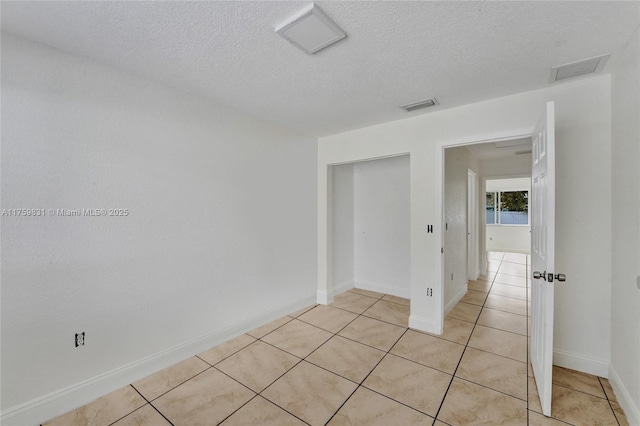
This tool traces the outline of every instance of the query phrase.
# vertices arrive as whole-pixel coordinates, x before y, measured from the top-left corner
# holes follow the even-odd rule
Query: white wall
[[[530,253],[530,245],[531,239],[529,226],[511,225],[486,225],[486,251],[502,252],[525,253]]]
[[[312,302],[316,286],[316,192],[315,181],[316,141],[198,98],[4,33],[2,37],[2,208],[80,209],[85,208],[127,208],[128,217],[2,217],[2,424],[34,424],[68,410],[261,323]],[[74,348],[74,332],[86,331],[86,346]]]
[[[333,281],[336,285],[336,293],[353,288],[355,278],[354,267],[355,261],[354,256],[355,252],[354,227],[354,164],[349,164],[332,166],[332,186],[333,190],[332,215],[332,230],[333,240],[332,249]]]
[[[444,302],[442,291],[442,257],[440,250],[443,245],[441,189],[443,145],[493,140],[530,134],[544,108],[545,102],[552,100],[556,101],[557,145],[556,264],[559,272],[567,273],[568,281],[558,288],[556,298],[556,363],[605,376],[609,360],[610,318],[611,231],[609,226],[596,226],[611,213],[611,142],[610,77],[606,75],[551,86],[547,89],[534,91],[474,104],[422,114],[406,119],[321,138],[318,147],[318,298],[321,303],[329,300],[333,283],[327,273],[327,165],[404,153],[411,153],[410,183],[411,187],[411,310],[410,325],[415,328],[439,332]],[[428,234],[426,230],[428,224],[434,224],[434,234]],[[434,288],[433,297],[428,297],[425,289]]]
[[[406,298],[410,298],[410,251],[409,226],[410,222],[409,165],[410,161],[408,156],[395,157],[357,163],[354,165],[355,227],[355,287],[391,294]]]
[[[486,225],[486,251],[507,252],[530,253],[531,243],[531,239],[530,226],[520,225]],[[486,180],[486,192],[515,191],[531,191],[531,177],[526,178],[516,178],[494,179]],[[511,158],[503,160],[507,162],[511,161]],[[529,166],[529,175],[532,169]],[[532,157],[528,156],[529,160]]]
[[[531,177],[518,177],[516,178],[488,179],[486,182],[486,192],[511,191],[531,191]],[[505,159],[506,163],[512,159]],[[529,167],[529,174],[531,174],[531,167]]]
[[[445,148],[444,199],[444,220],[445,224],[444,239],[444,300],[445,312],[449,311],[467,291],[467,204],[468,199],[467,186],[467,176],[470,163],[470,155],[467,147]]]
[[[531,171],[532,159],[531,154],[525,154],[506,158],[488,159],[479,161],[480,173],[485,177],[507,177],[523,175],[531,175]]]
[[[638,28],[626,48],[612,77],[612,235],[611,356],[610,377],[616,393],[627,415],[630,424],[640,425],[640,157],[640,32]]]

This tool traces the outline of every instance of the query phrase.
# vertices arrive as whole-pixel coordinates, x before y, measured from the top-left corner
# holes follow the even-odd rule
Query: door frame
[[[467,171],[467,280],[476,280],[480,274],[479,261],[479,240],[478,236],[479,222],[478,175],[469,168]]]
[[[411,152],[403,152],[391,153],[385,155],[369,156],[359,156],[355,158],[344,161],[336,162],[329,162],[317,167],[324,169],[326,179],[325,184],[326,184],[324,194],[319,188],[319,192],[318,201],[321,197],[326,203],[325,205],[324,228],[322,224],[323,219],[318,214],[318,280],[316,292],[316,302],[327,305],[333,303],[334,298],[336,289],[333,280],[333,197],[333,167],[344,165],[354,165],[360,163],[404,156],[411,158]]]
[[[534,126],[524,128],[508,130],[491,135],[472,137],[457,140],[443,141],[436,144],[436,154],[440,160],[436,162],[436,187],[438,192],[437,199],[440,204],[439,217],[437,222],[440,226],[440,238],[442,243],[444,243],[445,237],[445,218],[444,209],[445,205],[444,200],[445,192],[444,188],[445,178],[445,149],[459,147],[510,140],[513,139],[532,137],[533,135]],[[442,250],[442,255],[440,261],[440,294],[444,294],[444,290],[446,283],[445,278],[444,250]],[[444,297],[441,297],[441,316],[440,320],[442,325],[444,324],[445,308],[445,302]],[[480,269],[481,274],[486,274],[486,262],[481,262]],[[486,244],[481,244],[482,251],[486,251]],[[481,241],[485,238],[484,227],[482,227],[483,231]],[[483,179],[483,189],[485,187]]]

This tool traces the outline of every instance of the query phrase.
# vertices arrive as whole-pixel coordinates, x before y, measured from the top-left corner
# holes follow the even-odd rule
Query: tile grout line
[[[598,377],[598,381],[605,395],[605,397],[610,407],[619,426],[621,426],[620,420],[619,420],[617,415],[611,403],[612,401],[610,400],[608,395],[605,389],[601,379],[602,378]]]
[[[133,384],[129,384],[147,403],[150,406],[159,414],[172,426],[174,426],[173,422],[172,422],[161,412],[143,395],[142,394]],[[134,412],[127,414],[127,416],[133,413]],[[126,417],[125,415],[123,418]],[[121,420],[120,418],[118,421]]]
[[[555,386],[570,390],[577,393],[586,395],[595,398],[607,401],[609,401],[605,394],[605,397],[601,397],[588,392],[570,387],[569,386],[557,383],[552,383],[554,387]]]
[[[283,407],[268,399],[262,396],[262,392],[271,386],[294,368],[300,364],[305,361],[309,364],[322,369],[328,372],[351,382],[354,383],[353,381],[347,378],[325,368],[317,365],[309,361],[306,361],[306,357],[307,358],[334,337],[341,331],[361,316],[364,312],[359,314],[339,330],[335,333],[321,328],[314,325],[306,322],[298,318],[309,312],[315,308],[320,305],[316,305],[301,314],[297,317],[290,317],[294,320],[297,319],[302,322],[318,329],[332,334],[332,336],[326,340],[306,356],[301,358],[296,355],[291,353],[268,342],[262,340],[262,338],[268,335],[287,324],[288,324],[292,321],[288,321],[288,322],[278,327],[256,340],[256,341],[260,341],[282,351],[295,357],[300,359],[298,362],[266,386],[265,386],[263,390],[259,392],[254,391],[234,378],[230,376],[224,372],[213,366],[212,367],[219,371],[253,392],[257,394],[255,395],[261,397],[280,408],[284,411],[302,421],[306,424],[308,423],[289,411]],[[357,386],[352,393],[343,403],[338,409],[331,417],[329,421],[334,417],[337,412],[350,398],[361,385],[356,383]],[[244,404],[228,416],[229,417],[239,410],[256,397],[254,396],[251,400]],[[383,298],[378,298],[372,305],[368,307],[365,311],[382,299]],[[384,358],[384,355],[381,359],[371,371],[370,374]],[[233,353],[235,354],[246,347],[256,342],[252,342],[252,343]],[[362,296],[367,297],[370,297],[356,293],[352,293]],[[353,313],[353,312],[342,309],[347,312]],[[407,328],[402,335],[409,329]],[[356,343],[361,343],[359,342],[353,341]],[[219,362],[222,362],[225,358]],[[402,336],[397,339],[399,340]],[[352,341],[352,339],[347,339]],[[378,350],[378,348],[373,348]],[[223,421],[227,420],[225,418]],[[365,345],[369,347],[371,346]]]
[[[365,312],[381,300],[403,306],[408,306],[403,304],[394,302],[384,299],[385,293],[383,296],[377,299],[372,305],[365,309],[355,318],[336,333],[335,335],[349,340],[355,343],[359,343],[371,348],[385,352],[383,356],[362,380],[358,383],[356,388],[342,404],[338,408],[327,422],[326,425],[331,421],[340,410],[350,399],[355,393],[361,387],[377,394],[385,398],[395,402],[421,414],[431,418],[431,416],[404,403],[396,400],[379,392],[364,386],[363,384],[366,380],[386,357],[404,335],[408,332],[410,328],[401,326],[382,320],[364,315]],[[388,349],[387,351],[383,351],[378,348],[368,345],[338,334],[361,316],[372,320],[379,321],[398,327],[404,328],[403,332]],[[352,293],[361,296],[370,297],[359,293]],[[351,379],[338,375],[349,381]],[[408,361],[415,362],[415,361],[408,360]],[[341,309],[343,308],[335,307]]]
[[[247,404],[254,399],[259,396],[269,402],[273,404],[287,413],[293,416],[301,421],[306,424],[308,423],[286,409],[277,404],[269,399],[262,396],[262,393],[289,372],[299,365],[304,361],[312,365],[353,383],[356,383],[351,380],[325,368],[317,365],[309,361],[306,361],[306,359],[323,346],[340,332],[361,316],[363,316],[364,311],[351,320],[336,332],[332,332],[319,327],[313,324],[307,322],[298,318],[316,308],[316,307],[320,305],[316,305],[301,314],[296,317],[289,317],[293,320],[296,319],[303,323],[316,328],[320,330],[325,331],[332,334],[332,336],[323,342],[316,348],[303,358],[299,358],[297,355],[293,354],[266,341],[262,340],[262,338],[272,333],[282,327],[291,322],[289,321],[274,329],[268,333],[261,337],[256,339],[256,341],[260,341],[284,352],[296,357],[300,359],[297,363],[287,370],[266,386],[259,392],[255,392],[255,391],[224,372],[213,366],[212,367],[224,374],[228,377],[250,390],[257,394],[244,404],[237,409],[224,419],[221,421],[223,422]],[[360,387],[362,385],[358,383],[355,389],[336,411],[329,420],[330,421],[342,407]],[[220,361],[221,362],[225,359],[239,352],[255,342],[253,342],[247,345]],[[372,297],[370,298],[376,300],[372,305],[368,307],[365,311],[380,301],[383,297],[376,299]],[[369,374],[373,371],[384,358],[383,356]],[[354,340],[339,336],[354,342],[357,343],[361,343]],[[356,293],[352,293],[360,296],[369,297],[362,294]],[[346,312],[349,312],[355,314],[355,312],[347,311],[346,309],[342,309]],[[365,377],[361,383],[367,378]],[[365,346],[370,347],[374,347],[367,345]],[[375,348],[374,349],[380,350],[381,349]],[[336,307],[336,309],[341,309]],[[405,332],[408,330],[408,327]],[[250,335],[251,337],[255,337]],[[218,362],[216,365],[220,363]]]
[[[332,333],[332,336],[315,349],[280,376],[264,388],[263,391],[277,381],[288,372],[290,371],[298,365],[308,357],[319,349],[323,346],[330,340],[334,337],[339,335],[340,332],[357,319],[362,316],[371,319],[379,321],[384,322],[391,325],[398,326],[397,324],[390,323],[390,322],[367,316],[363,314],[374,305],[381,300],[385,300],[386,302],[393,303],[404,306],[403,304],[390,301],[384,299],[384,295],[381,297],[376,299],[368,296],[353,292],[353,294],[365,297],[369,297],[375,300],[373,304],[367,308],[346,324],[341,329],[336,332],[333,332],[320,328],[299,318],[303,315],[309,312],[319,305],[316,305],[306,311],[297,317],[290,317],[290,318],[299,320],[304,323],[317,328],[321,330],[326,331]],[[336,411],[329,420],[330,421],[351,397],[360,387],[363,387],[382,396],[409,408],[422,414],[431,417],[426,413],[421,412],[421,411],[409,406],[386,395],[380,393],[376,391],[363,386],[365,380],[386,357],[401,338],[408,332],[409,328],[404,326],[404,332],[396,340],[392,346],[388,349],[380,360],[365,377],[351,394]],[[199,357],[198,358],[207,363],[210,367],[195,375],[189,379],[187,381],[198,375],[203,373],[210,368],[214,368],[215,370],[220,372],[224,374],[233,380],[237,382],[251,391],[254,392],[254,391],[235,379],[224,372],[214,366],[241,351],[257,341],[261,341],[268,344],[274,348],[282,350],[287,353],[290,353],[269,343],[262,340],[262,338],[287,324],[292,321],[288,321],[288,322],[278,327],[266,334],[260,338],[253,336],[248,333],[244,333],[256,339],[255,341],[248,344],[222,359],[217,363],[213,365],[210,364]],[[221,421],[223,422],[232,415],[258,396],[265,398],[261,396],[262,391],[257,393],[248,401]],[[465,345],[465,350],[467,346],[479,318],[479,314],[474,323],[473,322],[474,326]],[[289,414],[297,418],[305,423],[303,420],[276,404],[269,400],[266,400],[282,409]],[[318,367],[328,372],[336,375],[347,380],[352,381],[347,378],[336,373],[319,366]],[[340,336],[348,340],[365,345],[365,346],[380,350],[380,349],[373,347],[343,336]],[[490,290],[493,285],[493,280],[485,298],[485,303]],[[157,411],[156,407],[148,401],[151,406]],[[337,308],[352,313],[356,313],[341,308]],[[434,424],[436,423],[437,414],[434,418]],[[306,361],[310,364],[316,366],[315,364],[308,361]],[[173,389],[178,386],[186,382],[186,381],[172,388]],[[480,310],[484,309],[484,303]],[[455,377],[455,370],[453,376],[452,374],[452,378]],[[414,362],[416,361],[409,360],[408,361]],[[291,354],[292,355],[297,357],[297,355]],[[161,415],[163,414],[158,411]],[[458,364],[459,367],[460,360]],[[422,365],[424,364],[416,363]],[[403,357],[399,357],[403,359]],[[456,369],[457,372],[457,366]],[[446,391],[445,394],[446,397]]]
[[[193,355],[204,362],[210,366],[213,367],[219,363],[236,354],[242,350],[246,348],[260,339],[258,339],[253,336],[249,335],[251,337],[257,340],[255,340],[251,342],[230,354],[224,357],[214,364],[212,364],[208,362],[199,356],[200,354]],[[248,335],[247,333],[243,333],[235,338],[229,340],[221,344],[209,349],[209,350],[219,346],[230,341],[242,336],[243,335]]]
[[[487,299],[489,295],[495,279],[496,272],[492,280],[487,293],[485,297],[485,300],[477,316],[470,334],[465,345],[459,360],[452,374],[452,377],[446,390],[444,394],[441,402],[435,416],[434,425],[437,420],[444,403],[449,392],[452,384],[456,376],[457,371],[461,363],[470,341],[474,331],[475,331],[479,319]],[[499,263],[502,264],[502,258]]]
[[[214,367],[207,363],[208,365],[205,369],[195,374],[189,378],[172,387],[159,395],[152,399],[147,399],[146,397],[142,396],[143,398],[149,402],[149,404],[153,404],[153,402],[180,386],[186,383],[196,377],[204,373]],[[132,384],[130,384],[138,393],[142,395],[138,389]]]
[[[368,388],[364,387],[363,384],[366,380],[387,356],[393,348],[404,335],[408,332],[409,328],[407,327],[403,333],[396,340],[385,353],[383,356],[369,372],[362,380],[357,386],[351,394],[338,408],[325,424],[325,425],[329,423],[335,416],[340,410],[350,399],[360,387]],[[394,401],[395,400],[385,395],[382,395]]]
[[[245,406],[254,399],[259,396],[263,398],[267,401],[273,404],[284,411],[302,421],[306,424],[310,424],[305,421],[301,419],[297,416],[274,402],[266,398],[261,395],[264,390],[265,390],[287,373],[300,364],[303,360],[302,359],[298,362],[273,381],[266,386],[265,386],[263,390],[259,392],[257,392],[225,372],[215,367],[210,367],[228,377],[239,384],[255,394],[252,398],[245,403],[240,406],[221,421],[218,425],[225,421],[234,414]]]
[[[329,423],[335,416],[340,410],[362,385],[364,382],[385,358],[389,352],[402,337],[406,334],[409,329],[407,325],[404,331],[389,348],[381,358],[376,364],[362,380],[357,385],[353,392],[349,395],[337,409],[325,424],[325,425]],[[385,294],[380,298],[379,298],[370,306],[364,310],[355,318],[339,330],[339,331],[333,335],[338,337],[338,333],[345,329],[349,325],[355,321],[362,316],[366,318],[374,319],[364,315],[365,312],[376,304],[383,299],[386,294]],[[369,296],[361,295],[362,296],[368,297]],[[344,378],[348,381],[350,379]],[[352,293],[354,294],[360,294],[358,293]],[[316,351],[314,350],[312,353]],[[359,343],[359,342],[353,341]]]
[[[336,332],[335,333],[321,328],[313,324],[305,322],[305,321],[298,318],[301,316],[312,310],[313,308],[306,311],[294,319],[298,319],[302,322],[309,325],[319,329],[327,332],[332,333],[332,336],[312,351],[284,373],[272,382],[261,391],[261,392],[257,394],[261,396],[262,392],[272,385],[290,371],[298,365],[304,361],[311,365],[324,370],[332,374],[342,378],[356,384],[357,385],[353,392],[352,392],[338,408],[329,419],[327,423],[331,421],[336,414],[353,395],[362,385],[366,379],[375,369],[386,356],[393,347],[406,333],[410,328],[406,327],[403,333],[398,337],[394,343],[378,362],[365,377],[360,383],[355,382],[350,379],[309,361],[306,360],[310,356],[323,346],[330,340],[337,336],[341,337],[356,343],[362,344],[373,349],[380,350],[380,349],[356,341],[352,339],[347,338],[338,334],[352,323],[362,316],[366,318],[377,320],[383,322],[399,327],[402,327],[395,324],[389,323],[386,321],[368,317],[362,314],[369,309],[381,300],[383,300],[383,298],[386,294],[379,298],[375,298],[357,293],[352,293],[364,297],[369,297],[376,300],[372,305],[368,307],[361,313],[360,313]],[[266,399],[270,402],[297,418],[294,414],[276,404],[273,401]],[[338,309],[355,314],[354,312],[349,311],[345,309],[339,308],[334,306],[334,308]],[[263,342],[269,344],[275,348],[282,350],[287,353],[290,353],[267,342]],[[391,398],[385,395],[385,397],[395,401]],[[406,306],[401,304],[396,303],[397,305]],[[421,412],[416,410],[422,414],[427,414]],[[292,355],[297,357],[295,354],[290,354]],[[389,303],[395,303],[394,301]],[[389,302],[388,300],[385,301]]]

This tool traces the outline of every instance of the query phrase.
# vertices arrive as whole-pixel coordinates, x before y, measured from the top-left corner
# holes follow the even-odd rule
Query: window
[[[529,225],[528,209],[529,203],[529,191],[500,191],[498,192],[486,192],[486,224],[495,225]]]

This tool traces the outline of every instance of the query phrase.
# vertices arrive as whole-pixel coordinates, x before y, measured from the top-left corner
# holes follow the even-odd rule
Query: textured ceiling
[[[634,2],[316,2],[347,34],[347,38],[312,56],[303,53],[275,33],[275,26],[310,2],[126,2],[18,2],[2,1],[2,30],[207,97],[258,117],[310,135],[321,136],[464,104],[548,86],[550,67],[610,52],[614,54],[604,72],[608,71],[640,21],[640,3]],[[397,106],[436,96],[441,103],[438,107],[407,113]]]

